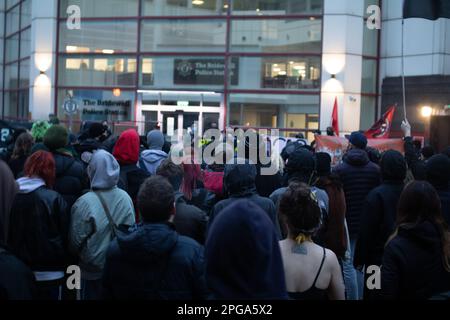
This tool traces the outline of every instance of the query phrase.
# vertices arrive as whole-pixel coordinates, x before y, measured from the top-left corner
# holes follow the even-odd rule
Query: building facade
[[[180,128],[201,132],[217,125],[220,129],[226,126],[280,129],[287,136],[303,132],[312,140],[312,131],[330,126],[334,101],[338,100],[340,127],[343,134],[369,127],[391,101],[397,99],[396,95],[381,95],[391,78],[398,77],[398,55],[402,0],[388,0],[383,4],[375,0],[32,0],[1,0],[0,5],[2,50],[1,115],[3,119],[45,120],[53,112],[63,121],[71,120],[75,128],[81,121],[104,120],[115,123],[134,123],[142,134],[159,123],[167,135]],[[407,75],[446,75],[450,66],[449,59],[448,22],[430,22],[428,29],[421,30],[422,23],[413,19],[405,25],[410,34],[405,40]],[[431,66],[415,60],[418,39],[429,39],[434,34],[435,46],[426,52],[433,62]],[[380,30],[367,28],[368,10],[371,5],[381,6],[383,20]]]

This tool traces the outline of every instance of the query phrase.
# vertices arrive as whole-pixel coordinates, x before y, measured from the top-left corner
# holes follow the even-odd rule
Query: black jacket
[[[120,236],[112,242],[107,255],[103,276],[103,282],[105,298],[109,299],[128,300],[132,299],[145,300],[182,300],[203,299],[207,298],[207,293],[204,266],[204,248],[192,239],[179,235],[169,224],[144,224],[139,226],[129,235]]]
[[[450,291],[450,273],[445,270],[443,263],[443,252],[439,233],[436,227],[430,222],[423,222],[411,228],[401,227],[397,235],[387,246],[384,252],[383,259],[383,264],[381,270],[381,294],[384,299],[411,299],[415,300],[422,299],[428,299],[435,295],[445,292]]]
[[[81,196],[83,191],[87,185],[87,177],[86,177],[83,164],[79,161],[72,157],[56,153],[53,153],[56,165],[56,179],[54,189],[56,191],[65,199],[70,209],[77,199]]]
[[[260,196],[265,197],[269,197],[275,191],[282,187],[283,187],[283,178],[279,172],[274,175],[263,175],[261,171],[265,166],[257,166],[257,175],[255,181],[257,192]]]
[[[35,296],[35,279],[33,274],[27,266],[10,253],[1,247],[0,248],[0,301],[11,300],[32,300]]]
[[[174,220],[174,224],[177,232],[181,235],[192,238],[202,245],[205,243],[206,231],[207,224],[208,218],[205,212],[194,206],[187,203],[186,200],[181,192],[178,192],[175,198],[176,212]]]
[[[388,239],[395,231],[398,201],[403,190],[403,182],[391,182],[387,181],[369,193],[364,205],[363,213],[361,220],[360,230],[355,252],[354,263],[355,267],[362,266],[381,265],[384,248]]]
[[[444,217],[448,225],[450,226],[450,160],[447,156],[442,154],[443,155],[436,155],[429,159],[426,165],[427,180],[434,186],[438,193],[439,197],[441,201],[442,211]]]
[[[10,229],[8,243],[12,253],[28,265],[34,271],[59,271],[64,270],[68,261],[67,249],[68,233],[70,221],[70,212],[66,202],[57,192],[50,190],[45,187],[42,187],[28,194],[18,194],[14,201],[10,219]]]
[[[23,176],[24,166],[28,157],[26,156],[22,156],[18,158],[13,160],[10,160],[9,165],[10,168],[13,173],[15,178],[17,179]]]
[[[380,170],[378,166],[370,161],[366,151],[358,149],[353,149],[348,152],[344,158],[344,163],[336,167],[334,170],[339,176],[343,185],[346,200],[347,210],[346,216],[350,238],[355,239],[359,233],[360,223],[364,202],[369,192],[379,185],[381,181]]]
[[[147,171],[140,168],[135,165],[125,165],[121,166],[120,177],[118,185],[119,188],[127,192],[131,199],[136,203],[137,196],[140,188],[142,184],[146,179],[150,177],[150,175]]]

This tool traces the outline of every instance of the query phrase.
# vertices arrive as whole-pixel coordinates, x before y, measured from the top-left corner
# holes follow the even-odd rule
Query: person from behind
[[[70,208],[73,204],[81,195],[86,184],[84,168],[83,164],[75,158],[73,153],[67,148],[69,140],[68,136],[69,136],[67,129],[60,125],[55,125],[48,129],[44,137],[44,144],[53,155],[56,165],[56,177],[54,189],[64,197]]]
[[[395,233],[388,242],[384,251],[381,272],[381,298],[389,300],[417,300],[430,299],[436,296],[443,295],[449,297],[450,293],[450,237],[448,229],[443,217],[439,197],[432,185],[424,181],[417,181],[406,186],[399,201],[396,229]]]
[[[168,158],[168,154],[162,150],[164,146],[165,142],[163,133],[159,130],[153,130],[148,133],[147,138],[148,150],[143,151],[140,158],[139,165],[140,168],[145,170],[151,175],[155,175],[158,168],[164,160]]]
[[[34,273],[37,283],[37,298],[44,300],[56,300],[61,299],[62,287],[68,260],[67,242],[70,219],[68,205],[61,195],[52,190],[55,180],[55,161],[51,153],[43,151],[39,151],[30,156],[25,164],[24,177],[17,180],[19,192],[14,201],[11,211],[9,233],[7,244],[13,254],[25,263]]]
[[[436,155],[430,158],[425,165],[426,169],[427,181],[432,184],[435,189],[436,189],[440,199],[441,200],[442,212],[447,225],[450,225],[450,158],[442,154]]]
[[[283,266],[277,234],[272,222],[264,211],[255,203],[244,198],[226,207],[213,223],[209,232],[205,248],[206,268],[206,278],[213,299],[222,300],[284,300],[288,298],[286,288]]]
[[[183,177],[183,171],[181,167],[173,163],[170,159],[166,159],[159,167],[157,171],[157,175],[164,177],[169,180],[175,193],[175,205],[176,213],[173,222],[178,233],[181,235],[189,237],[195,240],[199,243],[203,245],[205,242],[206,229],[208,220],[206,213],[194,206],[188,204],[183,194],[180,190],[181,184]]]
[[[133,129],[129,129],[122,133],[115,145],[113,152],[114,157],[115,157],[120,165],[120,177],[118,186],[129,194],[135,204],[140,185],[150,176],[145,170],[138,167],[137,164],[139,160],[140,144],[140,139],[137,131]]]
[[[204,256],[203,247],[192,239],[178,234],[172,224],[176,211],[174,204],[175,198],[172,185],[165,178],[158,176],[153,176],[144,182],[139,192],[138,199],[138,206],[142,216],[143,222],[135,227],[131,233],[126,235],[119,235],[113,242],[109,248],[103,275],[104,298],[118,300],[200,300],[208,297],[204,271]]]
[[[279,237],[281,237],[279,223],[274,203],[269,198],[265,198],[258,195],[256,189],[255,181],[257,174],[257,169],[255,165],[251,164],[247,162],[247,164],[228,164],[225,166],[224,177],[224,183],[226,194],[228,198],[217,203],[214,207],[209,218],[209,228],[213,223],[214,219],[222,213],[222,211],[232,204],[240,200],[245,199],[254,203],[263,210],[272,222],[276,230]]]
[[[333,174],[331,170],[331,156],[327,153],[316,153],[317,167],[317,180],[314,185],[327,193],[329,200],[328,225],[324,237],[324,246],[333,251],[341,263],[345,258],[345,254],[348,248],[348,234],[345,216],[346,210],[345,194],[344,193],[342,184],[336,174]]]
[[[290,298],[296,300],[345,300],[345,289],[340,265],[336,256],[332,251],[316,245],[311,238],[320,229],[321,219],[321,211],[314,193],[307,184],[294,182],[288,188],[281,198],[279,209],[280,215],[288,231],[288,238],[280,243],[286,277],[286,285]]]
[[[381,266],[384,248],[387,241],[394,231],[396,226],[397,206],[404,187],[404,182],[407,172],[407,164],[402,154],[398,151],[390,150],[383,154],[380,162],[382,178],[382,184],[370,192],[365,201],[362,214],[359,235],[355,250],[354,265],[359,271],[370,266]],[[376,299],[377,290],[370,290],[364,285],[364,300]],[[368,274],[366,273],[365,284],[367,279]]]
[[[349,300],[361,300],[363,293],[363,274],[355,269],[353,265],[353,260],[356,244],[360,229],[360,224],[364,202],[368,194],[381,183],[381,178],[379,166],[371,162],[366,151],[368,141],[364,134],[357,132],[353,132],[349,139],[349,147],[344,157],[343,163],[334,168],[333,172],[338,175],[343,184],[346,201],[347,212],[346,213],[350,242],[350,246],[348,254],[349,258],[344,261],[343,269],[347,292]]]
[[[31,154],[31,150],[34,144],[34,140],[31,134],[27,133],[23,133],[17,138],[13,152],[13,153],[9,162],[9,165],[16,179],[20,178],[23,174],[24,165],[27,159]]]
[[[82,300],[96,300],[101,298],[101,278],[107,250],[116,233],[118,226],[132,226],[135,222],[135,214],[132,201],[128,194],[117,187],[119,181],[120,167],[118,163],[111,154],[103,150],[98,150],[94,154],[87,169],[91,184],[91,191],[79,198],[73,206],[71,211],[70,242],[71,249],[78,257],[81,270],[81,277],[82,281],[81,296]]]

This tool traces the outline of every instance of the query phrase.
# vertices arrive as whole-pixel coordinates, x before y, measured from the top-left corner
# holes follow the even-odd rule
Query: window
[[[70,0],[60,0],[60,17],[67,17],[67,9],[72,5],[76,5],[80,7],[82,15],[82,17],[119,17],[138,16],[138,12],[139,0]]]
[[[364,93],[369,93],[374,94],[377,92],[376,87],[377,81],[376,76],[377,78],[377,60],[375,59],[369,59],[363,58],[362,69],[362,85],[361,92]]]
[[[281,53],[291,52],[320,53],[322,49],[321,36],[322,25],[321,20],[316,20],[312,21],[308,19],[304,20],[233,20],[231,26],[231,50],[237,52],[247,52],[266,53],[283,52]]]
[[[228,8],[229,2],[228,0],[203,0],[199,1],[185,0],[143,0],[143,10],[142,14],[145,16],[192,16],[215,15],[219,15],[226,14]]]
[[[238,15],[284,15],[305,14],[309,14],[313,15],[322,13],[323,4],[323,0],[234,0],[232,10],[233,14]]]

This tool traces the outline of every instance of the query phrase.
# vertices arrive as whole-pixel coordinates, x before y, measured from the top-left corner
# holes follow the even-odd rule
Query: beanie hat
[[[404,157],[400,152],[393,150],[387,150],[383,155],[380,162],[381,172],[382,176],[385,181],[389,180],[392,181],[402,181],[406,178],[407,172],[407,163]]]
[[[163,133],[161,131],[157,130],[152,130],[154,131],[150,131],[147,136],[147,143],[150,150],[162,150],[163,147],[165,142]]]
[[[288,179],[291,180],[295,179],[306,183],[310,183],[310,178],[311,180],[312,175],[316,169],[316,161],[314,157],[313,153],[304,148],[300,148],[293,153],[288,159],[286,165],[286,170],[288,175]]]
[[[353,132],[350,137],[349,140],[350,143],[357,148],[362,149],[366,149],[368,141],[366,136],[360,132]]]
[[[66,128],[60,125],[55,125],[48,129],[44,137],[44,145],[52,151],[66,147],[68,143],[68,132]]]

